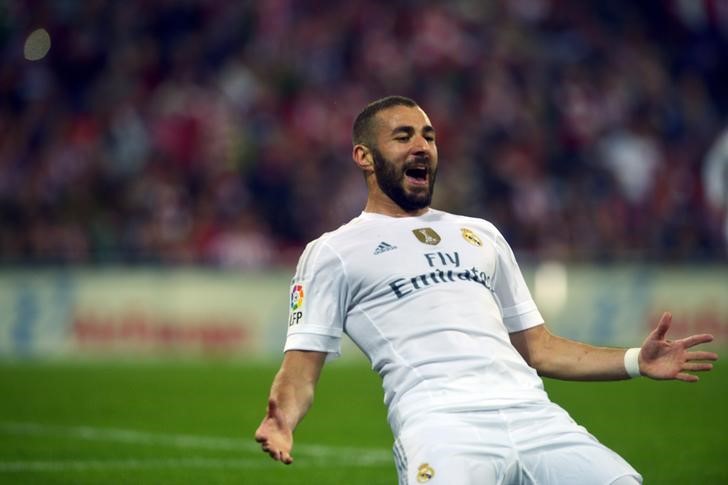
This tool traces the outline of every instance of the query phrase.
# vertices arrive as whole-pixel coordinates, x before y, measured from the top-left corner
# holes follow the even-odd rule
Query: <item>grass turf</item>
[[[379,380],[365,364],[334,363],[325,368],[312,410],[296,432],[295,463],[288,467],[275,463],[258,451],[251,437],[264,412],[267,393],[278,364],[162,362],[152,363],[4,363],[0,363],[0,483],[94,483],[321,484],[395,484],[396,475],[389,451],[392,439],[386,421]],[[721,363],[697,384],[641,380],[613,383],[568,383],[546,380],[546,386],[553,400],[565,407],[574,418],[643,473],[646,484],[728,483],[728,430],[725,407],[728,396],[728,372]]]

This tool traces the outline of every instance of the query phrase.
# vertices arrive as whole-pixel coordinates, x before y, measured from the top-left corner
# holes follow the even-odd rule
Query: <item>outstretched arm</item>
[[[543,376],[569,380],[616,380],[630,378],[624,366],[625,349],[597,347],[556,336],[550,333],[543,324],[523,331],[510,334],[511,341],[527,362]],[[665,339],[672,319],[670,313],[664,313],[657,326],[644,341],[638,356],[640,373],[654,379],[674,379],[690,382],[698,381],[698,377],[686,372],[707,371],[713,368],[710,362],[718,359],[717,353],[704,351],[688,351],[693,346],[712,341],[713,337],[707,334],[694,335],[683,339],[673,341]]]
[[[314,390],[327,354],[320,352],[289,350],[285,355],[280,369],[275,377],[271,388],[266,415],[255,433],[255,438],[261,445],[263,451],[268,453],[273,459],[288,464],[292,463],[291,451],[293,443],[293,432],[308,410],[313,400]]]

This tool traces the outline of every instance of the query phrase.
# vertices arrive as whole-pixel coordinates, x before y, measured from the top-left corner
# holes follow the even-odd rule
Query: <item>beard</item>
[[[375,148],[371,148],[377,184],[384,193],[401,208],[407,212],[419,210],[430,206],[432,198],[437,171],[432,165],[430,158],[417,158],[399,167],[394,163],[386,158]],[[407,191],[405,187],[405,172],[414,165],[426,162],[428,175],[428,186],[426,190]]]

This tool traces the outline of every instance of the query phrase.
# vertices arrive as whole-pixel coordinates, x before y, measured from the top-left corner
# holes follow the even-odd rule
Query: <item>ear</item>
[[[368,147],[362,144],[358,144],[353,147],[352,157],[356,165],[365,172],[373,171],[373,160],[371,152]]]

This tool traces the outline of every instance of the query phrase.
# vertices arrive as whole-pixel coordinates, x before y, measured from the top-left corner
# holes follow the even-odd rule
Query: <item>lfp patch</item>
[[[293,286],[290,299],[290,305],[291,311],[297,310],[302,307],[304,296],[303,285],[297,284]]]

